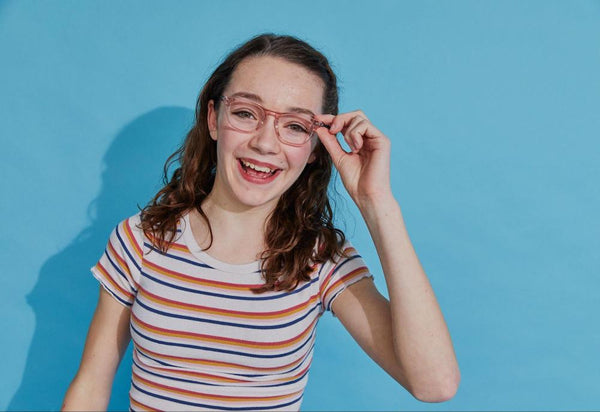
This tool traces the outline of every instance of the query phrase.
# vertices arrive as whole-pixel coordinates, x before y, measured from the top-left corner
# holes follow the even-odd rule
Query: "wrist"
[[[402,215],[399,203],[396,200],[391,192],[387,193],[382,193],[375,196],[371,196],[361,199],[359,204],[357,201],[357,204],[359,209],[368,226],[373,227],[380,227],[381,224],[389,224],[391,219],[394,221],[403,221]]]
[[[392,194],[391,190],[381,192],[373,193],[367,195],[361,196],[356,199],[356,204],[359,209],[363,214],[372,212],[380,210],[384,210],[399,207],[398,203]]]

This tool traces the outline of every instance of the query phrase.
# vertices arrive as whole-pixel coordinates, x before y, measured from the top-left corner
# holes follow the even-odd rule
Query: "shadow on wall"
[[[105,169],[103,173],[101,191],[87,209],[91,225],[80,232],[66,248],[46,261],[42,267],[37,284],[26,299],[36,315],[36,325],[21,384],[7,410],[60,410],[64,395],[79,366],[87,332],[99,294],[99,284],[89,270],[96,262],[103,252],[111,232],[118,222],[138,211],[136,205],[144,206],[160,188],[162,167],[166,159],[179,145],[193,121],[193,110],[179,107],[163,107],[144,114],[125,126],[112,143],[104,158]],[[112,398],[108,407],[112,410],[128,410],[131,366],[131,344],[114,379]]]

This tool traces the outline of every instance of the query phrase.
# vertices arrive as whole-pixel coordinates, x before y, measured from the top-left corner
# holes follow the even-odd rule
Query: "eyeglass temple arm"
[[[317,127],[324,127],[328,129],[330,129],[330,125],[328,125],[322,122],[318,121],[314,121],[314,125]]]

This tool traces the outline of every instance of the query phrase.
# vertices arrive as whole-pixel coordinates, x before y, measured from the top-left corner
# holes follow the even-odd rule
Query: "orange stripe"
[[[138,257],[141,262],[142,259],[142,250],[138,244],[134,236],[129,223],[131,219],[129,219],[124,222],[123,228],[130,243]]]
[[[181,244],[174,242],[172,242],[169,247],[169,249],[174,249],[179,251],[191,253],[189,249],[185,244]],[[157,239],[156,237],[151,234],[146,234],[147,237],[151,242],[154,245]]]
[[[111,242],[109,242],[108,245],[109,251],[112,257],[114,257],[118,264],[121,269],[131,276],[131,274],[129,270],[129,268],[126,262],[117,252]]]
[[[170,246],[170,248],[183,252],[186,252],[191,253],[189,249],[186,245],[174,243],[173,242]]]
[[[103,278],[107,281],[120,292],[128,298],[133,298],[133,294],[127,291],[114,281],[107,271],[102,265],[99,261],[96,265],[96,268],[104,275]]]
[[[175,372],[172,368],[144,365],[151,369],[169,375],[167,376],[177,378],[186,375],[190,377],[200,378],[215,382],[245,383],[255,383],[254,381],[247,379],[241,379],[229,378],[217,375],[189,370],[179,369]],[[282,382],[291,381],[301,376],[309,369],[312,362],[312,360],[306,367],[294,375],[287,377],[274,379],[270,381],[266,381],[265,383],[274,382]],[[139,357],[135,351],[134,355],[140,362],[144,362]]]
[[[336,291],[336,287],[341,284],[356,277],[369,272],[366,267],[362,266],[354,270],[338,280],[332,284],[328,291],[323,298],[323,302],[327,302],[328,296],[332,293]]]
[[[190,371],[186,370],[179,370],[176,372],[171,369],[152,366],[151,369],[160,371],[166,374],[170,377],[178,378],[184,375],[195,378],[200,378],[206,380],[221,382],[238,383],[246,383],[252,381],[240,379],[228,378],[220,376],[207,373]],[[139,357],[135,356],[139,359]]]
[[[136,400],[130,395],[129,397],[130,401],[131,404],[139,408],[143,408],[148,411],[160,411],[157,409],[155,409]]]
[[[296,366],[304,360],[304,357],[299,358],[285,365],[274,367],[263,367],[251,366],[227,362],[193,358],[189,358],[162,354],[149,350],[145,348],[136,341],[135,345],[139,352],[146,354],[151,354],[150,358],[154,357],[168,360],[185,362],[195,364],[235,368],[244,370],[264,372],[272,371],[273,372],[284,371],[288,368],[292,368]],[[307,355],[311,352],[307,352]]]
[[[304,338],[312,329],[318,318],[316,318],[298,335],[292,338],[283,341],[275,342],[263,342],[244,340],[189,332],[172,330],[151,325],[141,320],[132,312],[130,319],[143,329],[161,336],[169,336],[190,339],[197,341],[212,342],[227,345],[260,349],[276,349],[290,347]]]
[[[193,276],[187,275],[171,270],[165,268],[149,261],[145,261],[147,267],[151,268],[156,272],[172,278],[182,280],[191,283],[206,286],[211,286],[219,289],[223,289],[247,291],[252,288],[262,286],[262,284],[235,284],[217,281],[213,281],[204,279],[200,279]]]
[[[330,271],[325,277],[320,288],[320,293],[323,293],[327,288],[328,283],[331,281],[333,272],[337,269],[337,265],[338,264],[334,265]],[[355,255],[356,251],[353,247],[348,247],[350,248],[347,248],[342,252],[350,256],[354,253]]]
[[[274,319],[281,318],[295,314],[312,305],[318,300],[318,294],[311,296],[308,301],[283,310],[268,312],[247,312],[221,309],[205,306],[180,302],[164,298],[158,295],[152,293],[140,287],[138,292],[138,296],[142,296],[146,299],[162,306],[176,308],[191,311],[197,313],[204,313],[229,317],[252,319]]]
[[[239,402],[248,402],[273,401],[285,399],[301,394],[302,390],[283,395],[278,395],[258,397],[248,396],[233,396],[221,395],[206,393],[183,389],[153,382],[143,378],[135,373],[135,370],[133,373],[134,379],[150,387],[169,392],[201,399],[206,399]]]
[[[186,375],[192,377],[207,379],[212,379],[213,381],[226,382],[236,383],[240,383],[253,382],[246,379],[242,379],[228,378],[220,376],[207,373],[194,371],[192,370],[178,369],[175,371],[171,368],[162,367],[156,366],[144,365],[144,366],[167,374],[171,377],[178,377],[182,375]],[[143,360],[138,356],[137,351],[134,351],[134,355],[136,359],[143,363]]]

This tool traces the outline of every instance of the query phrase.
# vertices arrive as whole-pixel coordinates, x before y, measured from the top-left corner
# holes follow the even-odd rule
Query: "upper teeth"
[[[249,167],[257,171],[263,172],[266,173],[271,173],[272,171],[273,170],[267,167],[263,167],[255,165],[246,161],[242,160],[242,163],[247,167]]]

